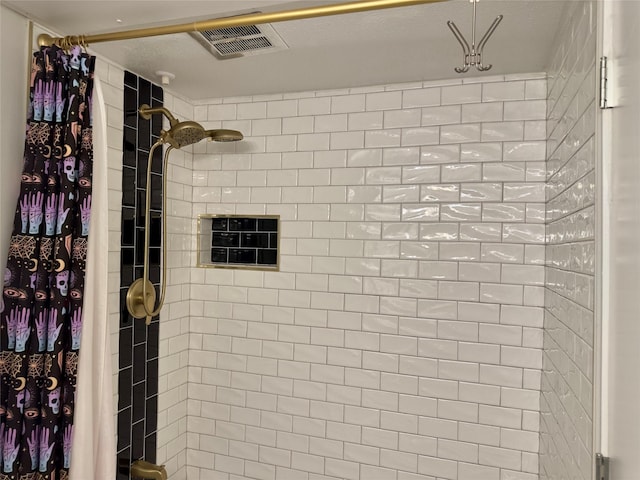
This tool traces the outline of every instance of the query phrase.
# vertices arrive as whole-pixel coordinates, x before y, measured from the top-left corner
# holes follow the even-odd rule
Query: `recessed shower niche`
[[[259,270],[279,270],[279,216],[259,215],[252,216],[244,215],[199,215],[198,220],[198,267],[239,268]]]

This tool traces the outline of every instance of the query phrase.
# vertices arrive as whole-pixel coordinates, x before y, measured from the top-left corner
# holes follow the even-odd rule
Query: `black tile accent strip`
[[[151,120],[143,120],[138,113],[139,106],[146,103],[155,106],[162,106],[164,95],[162,88],[130,72],[125,72],[124,101],[122,226],[121,231],[121,268],[119,366],[118,390],[119,394],[117,427],[118,431],[118,471],[117,480],[130,480],[129,465],[138,458],[156,463],[158,378],[159,318],[155,317],[147,328],[143,320],[134,320],[127,312],[125,302],[127,290],[134,279],[142,276],[144,236],[144,208],[148,154],[151,146],[159,137],[162,124],[162,116],[153,116]],[[150,234],[153,247],[150,251],[150,279],[155,288],[159,289],[160,271],[162,187],[162,149],[158,148],[155,152],[152,164],[152,216],[150,224]]]

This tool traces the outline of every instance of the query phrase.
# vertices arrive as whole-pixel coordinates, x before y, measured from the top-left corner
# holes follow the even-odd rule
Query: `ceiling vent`
[[[284,41],[275,31],[271,25],[265,24],[216,29],[190,33],[193,37],[215,56],[220,59],[238,58],[244,56],[249,56],[277,51],[289,48]]]

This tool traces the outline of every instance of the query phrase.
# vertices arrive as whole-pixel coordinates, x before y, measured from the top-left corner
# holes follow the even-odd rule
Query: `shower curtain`
[[[93,152],[91,118],[94,58],[75,46],[68,54],[54,46],[44,47],[33,55],[31,66],[29,119],[27,123],[22,181],[10,244],[0,312],[0,443],[1,457],[0,480],[62,480],[68,478],[73,438],[77,371],[83,320],[83,303],[89,227],[91,213]]]
[[[114,480],[116,476],[116,447],[113,400],[112,372],[108,315],[108,266],[104,255],[109,249],[108,231],[107,140],[107,126],[105,104],[99,76],[94,76],[93,115],[94,162],[92,188],[92,207],[87,262],[87,272],[83,308],[85,320],[83,324],[81,341],[83,352],[79,359],[76,392],[76,406],[74,414],[74,434],[70,470],[70,480]]]

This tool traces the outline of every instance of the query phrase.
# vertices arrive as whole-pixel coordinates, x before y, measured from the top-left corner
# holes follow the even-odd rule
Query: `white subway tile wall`
[[[162,415],[159,425],[168,428],[159,458],[169,460],[186,435],[186,473],[188,480],[284,480],[537,479],[544,305],[545,226],[546,76],[541,74],[371,87],[347,90],[215,100],[178,115],[198,117],[207,127],[242,128],[246,141],[236,144],[198,143],[194,148],[191,177],[188,154],[170,167],[170,268],[169,315],[161,333],[166,361],[161,367]],[[195,263],[195,216],[200,213],[280,214],[282,220],[280,272],[187,269]],[[176,462],[172,478],[185,478]]]
[[[546,212],[547,221],[546,274],[543,374],[542,378],[540,475],[543,480],[592,479],[593,449],[592,445],[594,360],[594,305],[596,294],[595,278],[596,184],[595,166],[596,160],[595,132],[596,100],[596,2],[571,2],[559,31],[561,35],[554,43],[557,49],[549,70],[547,130],[547,172],[548,178]]]
[[[172,480],[186,480],[188,429],[188,381],[202,382],[203,378],[189,375],[189,351],[196,339],[190,335],[191,295],[195,293],[190,288],[193,267],[196,263],[192,248],[193,236],[192,228],[193,220],[191,201],[195,184],[192,166],[192,153],[188,149],[172,150],[167,167],[167,191],[166,223],[167,237],[167,287],[165,303],[160,317],[159,350],[157,463],[164,464]],[[194,106],[189,102],[172,95],[165,90],[164,105],[180,120],[193,119],[196,115]],[[209,362],[206,356],[196,357],[193,362]]]

